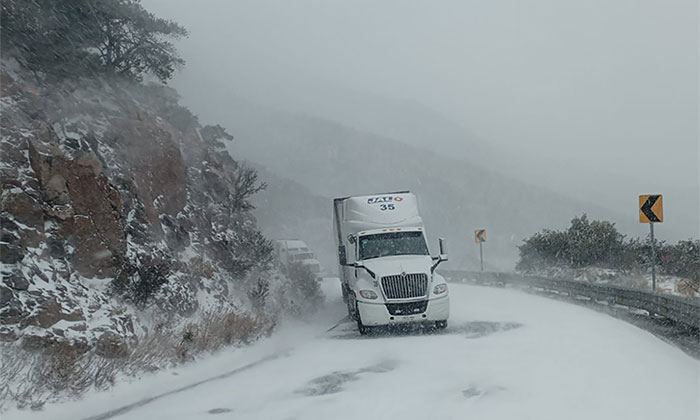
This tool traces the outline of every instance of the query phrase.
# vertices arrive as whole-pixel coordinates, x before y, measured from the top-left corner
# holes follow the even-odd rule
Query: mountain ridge
[[[473,228],[488,228],[490,243],[486,245],[487,265],[490,269],[512,269],[517,257],[517,246],[522,239],[541,229],[563,227],[575,216],[586,213],[593,217],[609,218],[615,214],[606,209],[562,196],[543,188],[508,178],[496,171],[456,159],[444,158],[430,151],[410,146],[399,141],[361,131],[333,121],[306,115],[288,113],[241,101],[217,107],[222,111],[216,118],[233,127],[235,139],[228,149],[232,154],[245,156],[250,161],[263,166],[272,173],[298,183],[319,197],[330,197],[362,194],[409,188],[418,194],[431,242],[435,242],[438,236],[452,237],[453,264],[474,269],[478,260],[478,251],[467,244],[473,242]],[[331,224],[329,212],[326,221],[329,232]]]

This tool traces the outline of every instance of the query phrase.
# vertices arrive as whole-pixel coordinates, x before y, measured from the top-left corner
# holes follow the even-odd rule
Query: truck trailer
[[[416,196],[408,191],[401,191],[371,195],[339,198],[334,199],[334,235],[338,252],[340,284],[350,318],[356,321],[361,334],[368,334],[373,327],[402,324],[419,323],[438,328],[446,328],[449,315],[449,300],[446,280],[434,270],[440,263],[447,260],[446,240],[439,238],[439,255],[430,257],[422,219],[419,212]]]

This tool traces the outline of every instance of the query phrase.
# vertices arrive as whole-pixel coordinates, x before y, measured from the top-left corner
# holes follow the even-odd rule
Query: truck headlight
[[[436,284],[433,290],[433,293],[437,295],[440,294],[447,292],[447,285],[446,283]]]
[[[367,299],[377,299],[377,297],[378,297],[376,292],[372,290],[360,290],[359,294],[364,298]]]

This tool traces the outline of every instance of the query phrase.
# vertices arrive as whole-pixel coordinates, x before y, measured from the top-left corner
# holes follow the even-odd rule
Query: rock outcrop
[[[248,209],[237,201],[238,164],[218,151],[199,135],[197,118],[178,105],[172,90],[123,82],[84,81],[56,86],[36,85],[22,76],[6,62],[2,70],[0,161],[0,200],[2,283],[0,287],[0,340],[21,342],[24,349],[45,349],[57,343],[68,343],[83,351],[92,348],[105,357],[123,357],[141,332],[154,328],[152,320],[182,318],[220,306],[230,308],[246,306],[245,294],[230,291],[245,287],[247,273],[269,261],[252,250],[265,244]]]

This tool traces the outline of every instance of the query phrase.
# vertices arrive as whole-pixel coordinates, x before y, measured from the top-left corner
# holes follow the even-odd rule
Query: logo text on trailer
[[[372,197],[367,200],[368,204],[387,203],[392,202],[394,201],[394,197],[390,196],[380,196],[378,197]],[[400,200],[395,200],[398,201],[402,201]]]

